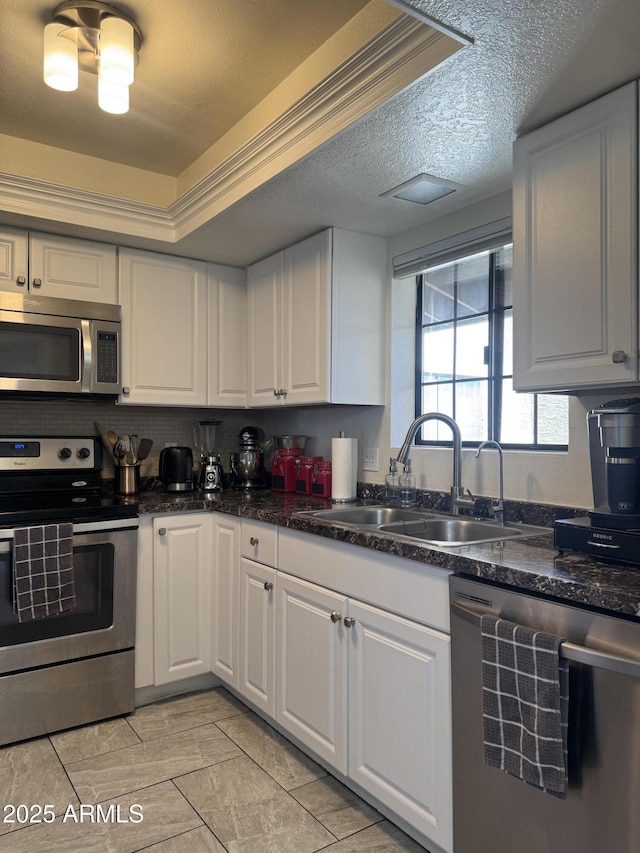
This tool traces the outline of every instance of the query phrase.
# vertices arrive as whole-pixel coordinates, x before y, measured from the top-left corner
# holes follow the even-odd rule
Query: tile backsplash
[[[229,452],[237,449],[239,431],[248,424],[262,427],[261,414],[254,411],[202,409],[178,407],[124,406],[105,401],[41,399],[25,401],[5,400],[0,402],[0,435],[10,436],[37,435],[98,435],[94,425],[96,420],[106,429],[122,434],[137,434],[139,438],[144,436],[153,440],[154,445],[150,455],[140,468],[143,476],[157,475],[159,451],[167,444],[194,446],[193,431],[199,420],[218,419],[222,421],[222,436],[221,447],[223,467],[227,468]],[[106,457],[102,476],[113,477],[113,469]]]

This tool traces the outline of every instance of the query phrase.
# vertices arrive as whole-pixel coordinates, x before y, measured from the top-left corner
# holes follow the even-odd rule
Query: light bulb
[[[72,91],[78,89],[78,70],[77,43],[61,34],[68,28],[59,23],[49,23],[44,30],[44,81],[48,86],[61,91]]]
[[[104,80],[99,74],[98,85],[98,101],[100,108],[107,112],[114,114],[123,114],[127,112],[129,108],[129,86],[116,84]]]
[[[102,20],[100,28],[100,59],[99,72],[102,79],[106,82],[128,86],[132,84],[134,79],[134,34],[131,25],[125,20],[115,17],[107,17]]]

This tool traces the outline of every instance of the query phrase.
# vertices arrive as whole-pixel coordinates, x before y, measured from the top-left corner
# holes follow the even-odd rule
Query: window
[[[518,394],[512,388],[512,245],[508,244],[499,248],[470,255],[426,269],[417,279],[418,293],[416,357],[416,416],[431,410],[446,414],[458,421],[465,444],[477,444],[488,439],[499,441],[503,447],[532,450],[566,450],[568,443],[568,401],[566,396]],[[437,420],[424,425],[417,438],[419,445],[450,441],[450,429]]]

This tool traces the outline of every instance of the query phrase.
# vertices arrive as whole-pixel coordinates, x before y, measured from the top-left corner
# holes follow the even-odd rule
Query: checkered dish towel
[[[512,623],[485,613],[481,618],[484,746],[484,764],[498,768],[556,797],[566,798],[567,793],[568,662],[559,657],[561,638]]]
[[[36,620],[58,615],[73,610],[76,605],[73,569],[73,526],[70,522],[14,529],[13,593],[14,609],[20,622]]]

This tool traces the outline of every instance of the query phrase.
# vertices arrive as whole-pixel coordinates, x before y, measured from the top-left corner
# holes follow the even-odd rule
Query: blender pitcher
[[[220,460],[220,445],[222,421],[218,420],[199,421],[198,426],[194,428],[194,442],[201,456],[198,478],[198,488],[207,491],[221,491],[223,486],[223,472]]]

